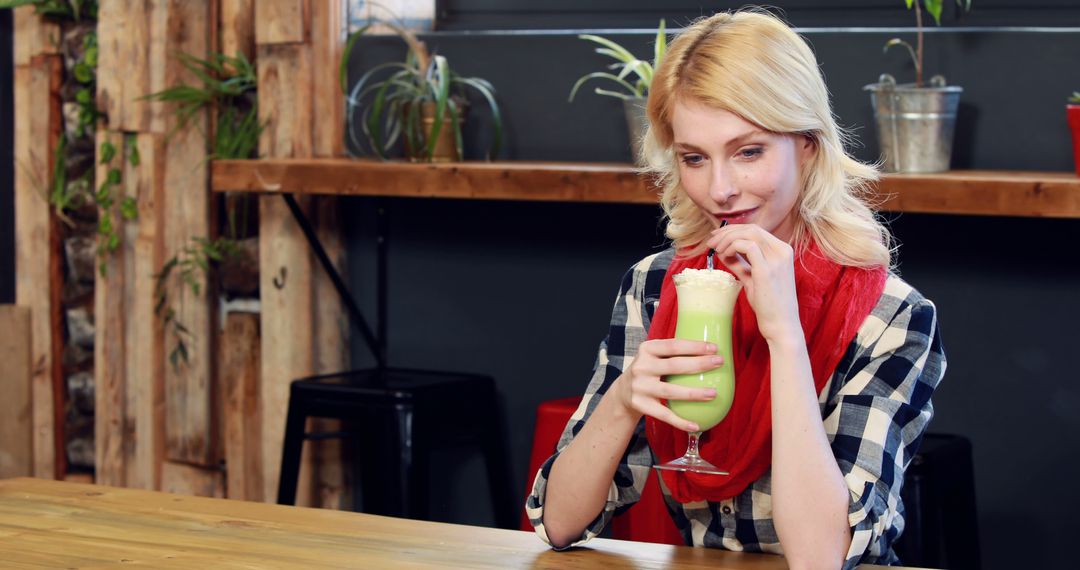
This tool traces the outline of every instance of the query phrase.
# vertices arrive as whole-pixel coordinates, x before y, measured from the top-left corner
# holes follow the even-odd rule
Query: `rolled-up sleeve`
[[[648,278],[647,266],[643,269],[644,260],[624,275],[613,311],[609,333],[600,346],[593,374],[581,403],[569,421],[561,436],[554,454],[545,461],[535,476],[531,494],[526,500],[526,512],[538,535],[546,542],[550,543],[543,524],[546,488],[551,467],[560,454],[582,428],[610,386],[632,362],[640,343],[646,339],[652,303],[643,299],[644,280]],[[646,441],[643,419],[637,426],[613,478],[603,509],[571,546],[577,546],[600,534],[614,515],[638,501],[654,459]]]
[[[890,546],[904,528],[900,495],[905,470],[911,462],[933,413],[931,396],[942,378],[946,365],[937,325],[935,307],[930,301],[920,298],[916,302],[902,304],[891,320],[884,324],[876,338],[860,340],[861,347],[853,359],[844,383],[830,398],[823,410],[826,432],[850,493],[849,521],[852,531],[852,539],[844,568],[852,568],[866,560],[886,562],[890,556]]]

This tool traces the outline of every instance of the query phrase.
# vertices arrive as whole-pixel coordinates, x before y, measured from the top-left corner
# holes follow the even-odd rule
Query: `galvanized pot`
[[[883,167],[886,172],[913,173],[931,173],[949,170],[957,110],[962,87],[946,86],[943,76],[935,76],[927,87],[916,87],[912,84],[897,85],[894,78],[884,73],[878,83],[866,85],[863,89],[871,92],[871,99],[876,118],[878,139],[883,157]]]

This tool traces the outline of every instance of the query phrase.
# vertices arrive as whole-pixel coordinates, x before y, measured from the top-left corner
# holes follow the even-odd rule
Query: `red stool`
[[[615,517],[612,522],[612,536],[617,539],[677,545],[685,544],[668,512],[655,474],[650,473],[639,502],[622,514]],[[554,451],[560,437],[571,417],[581,403],[581,397],[572,397],[543,402],[538,407],[526,489],[526,497],[531,493],[534,478],[541,465]],[[521,530],[529,531],[534,530],[522,508],[521,521]]]

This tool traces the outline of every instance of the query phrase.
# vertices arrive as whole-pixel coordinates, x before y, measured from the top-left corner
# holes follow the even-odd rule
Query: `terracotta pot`
[[[1068,104],[1066,108],[1068,122],[1072,135],[1074,163],[1074,167],[1078,176],[1080,176],[1080,104]]]

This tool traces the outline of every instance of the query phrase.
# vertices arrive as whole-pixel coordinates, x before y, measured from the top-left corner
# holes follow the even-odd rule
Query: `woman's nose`
[[[738,194],[737,188],[732,178],[725,168],[714,167],[710,183],[710,196],[717,204],[724,204]]]

